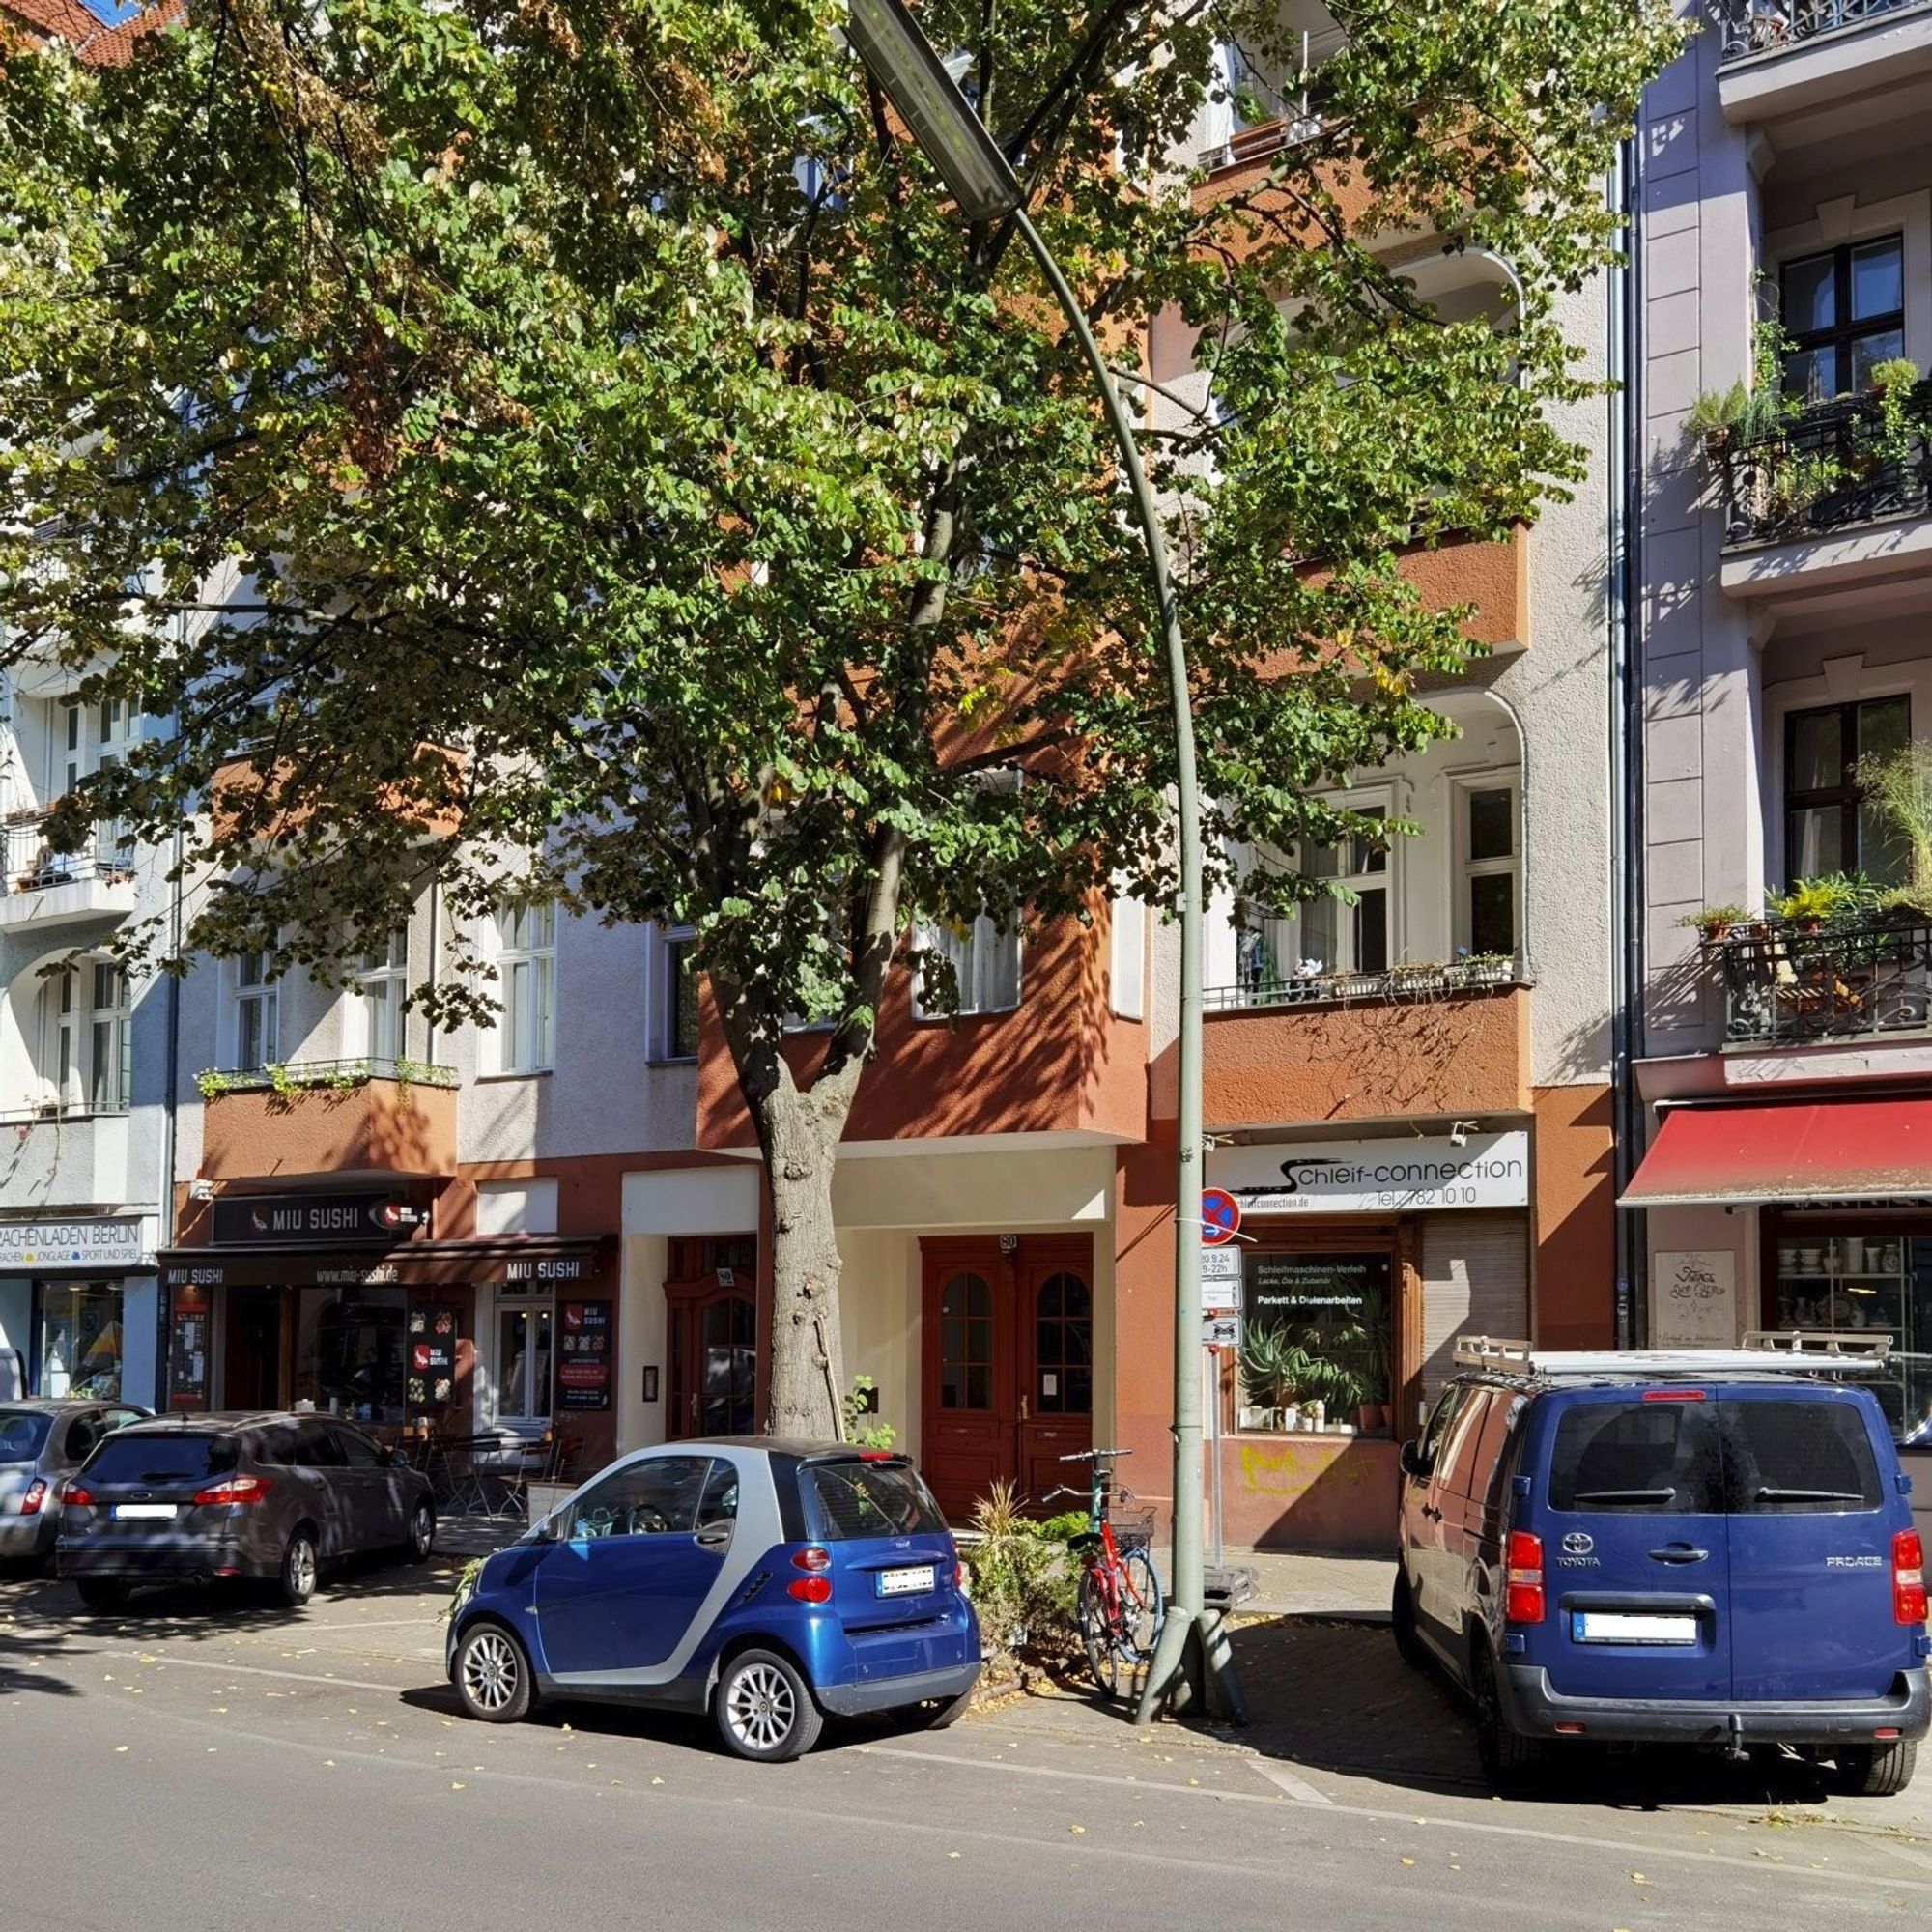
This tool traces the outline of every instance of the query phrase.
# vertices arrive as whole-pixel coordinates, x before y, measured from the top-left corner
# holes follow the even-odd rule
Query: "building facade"
[[[1641,135],[1641,710],[1631,725],[1643,756],[1643,1043],[1635,1068],[1647,1146],[1626,1201],[1643,1212],[1652,1341],[1725,1344],[1753,1329],[1882,1331],[1900,1359],[1884,1398],[1903,1437],[1932,1412],[1932,1181],[1926,1081],[1932,1070],[1922,835],[1876,795],[1878,777],[1932,733],[1932,506],[1926,491],[1932,327],[1932,10],[1920,4],[1817,9],[1726,3],[1648,96]],[[1782,401],[1703,437],[1689,433],[1686,413],[1740,382]]]

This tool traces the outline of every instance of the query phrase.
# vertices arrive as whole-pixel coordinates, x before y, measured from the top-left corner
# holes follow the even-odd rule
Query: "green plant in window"
[[[1251,1405],[1277,1411],[1292,1406],[1301,1394],[1312,1394],[1317,1366],[1306,1347],[1294,1340],[1284,1323],[1258,1323],[1245,1330],[1238,1358],[1241,1381]]]
[[[1889,898],[1920,911],[1932,906],[1932,741],[1915,738],[1880,756],[1858,760],[1853,774],[1863,796],[1876,806],[1892,831],[1908,845],[1910,857],[1910,881]]]

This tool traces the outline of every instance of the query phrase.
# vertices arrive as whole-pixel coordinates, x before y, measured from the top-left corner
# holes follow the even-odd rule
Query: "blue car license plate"
[[[934,1567],[930,1565],[886,1570],[876,1574],[875,1587],[877,1596],[888,1597],[929,1592],[934,1587]]]

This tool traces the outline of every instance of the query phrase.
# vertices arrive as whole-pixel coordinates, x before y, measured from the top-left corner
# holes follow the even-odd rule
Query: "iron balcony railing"
[[[1739,1044],[1781,1044],[1932,1031],[1932,919],[1910,916],[1836,923],[1811,929],[1784,921],[1737,925],[1706,945],[1719,963],[1726,991],[1726,1040]]]
[[[1420,1000],[1506,989],[1526,982],[1516,960],[1484,956],[1446,962],[1405,964],[1375,972],[1324,971],[1306,973],[1277,971],[1264,952],[1241,958],[1236,985],[1207,988],[1203,999],[1208,1011],[1250,1010],[1312,1005]]]
[[[1711,13],[1720,34],[1720,61],[1728,62],[1797,46],[1816,38],[1890,15],[1925,10],[1932,0],[1712,0]]]
[[[247,1069],[209,1069],[196,1077],[205,1100],[231,1093],[271,1091],[285,1093],[355,1089],[371,1081],[449,1089],[460,1086],[459,1070],[443,1065],[406,1059],[358,1057],[339,1059],[272,1063]]]
[[[82,850],[70,853],[56,852],[47,835],[47,814],[37,812],[20,814],[0,825],[0,866],[4,866],[7,892],[24,893],[95,880],[119,881],[132,877],[131,844],[123,839],[116,826],[102,824]]]
[[[1932,505],[1932,382],[1918,382],[1899,399],[1889,422],[1885,403],[1878,395],[1846,396],[1809,408],[1766,436],[1723,440],[1719,448],[1726,548],[1736,548],[1832,532],[1850,526],[1926,513]]]

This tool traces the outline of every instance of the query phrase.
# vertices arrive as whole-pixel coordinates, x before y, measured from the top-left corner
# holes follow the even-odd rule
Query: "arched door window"
[[[980,1274],[962,1270],[946,1281],[940,1298],[939,1401],[944,1409],[983,1411],[992,1408],[993,1321],[992,1293],[989,1283]]]
[[[1093,1409],[1093,1319],[1091,1287],[1079,1274],[1064,1269],[1050,1275],[1038,1288],[1036,1303],[1036,1370],[1037,1377],[1037,1409],[1040,1414],[1088,1415]]]

